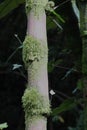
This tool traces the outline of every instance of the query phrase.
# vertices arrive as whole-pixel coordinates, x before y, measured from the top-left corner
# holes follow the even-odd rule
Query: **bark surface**
[[[46,105],[43,104],[45,102],[43,102],[44,100],[49,102],[48,85],[48,76],[47,71],[48,53],[47,42],[46,25],[46,18],[45,9],[43,3],[47,3],[47,0],[42,0],[45,2],[43,2],[39,0],[30,0],[26,1],[26,5],[30,3],[31,5],[32,6],[28,5],[30,6],[25,9],[27,10],[27,36],[29,36],[37,40],[35,45],[32,41],[31,46],[31,48],[26,49],[27,47],[24,49],[23,57],[25,57],[25,66],[27,66],[28,73],[28,82],[27,89],[31,89],[33,88],[37,89],[37,90],[42,98],[43,98],[42,104],[38,105],[31,103],[31,101],[30,101],[32,108],[34,105],[36,110],[35,116],[31,114],[32,122],[31,120],[31,124],[28,119],[25,119],[26,123],[26,130],[46,130],[47,128],[47,119],[46,115],[50,113],[50,105],[48,105],[47,112],[42,113],[44,109],[40,108],[40,105],[45,109]],[[26,58],[25,54],[28,53],[29,51],[29,55],[27,57],[29,57],[29,59],[26,59]],[[23,101],[24,105],[25,106],[30,105],[25,103],[27,102]],[[40,47],[37,47],[39,48],[35,50],[36,46],[37,43]],[[27,113],[26,112],[26,107],[25,109],[25,115],[29,114]],[[24,100],[28,99],[24,97],[23,96],[23,100]],[[24,48],[26,43],[27,42],[24,42]],[[34,110],[33,108],[33,112],[34,114]],[[31,100],[33,101],[32,97]],[[38,112],[39,110],[40,109],[40,112]],[[41,51],[41,55],[40,53]],[[31,54],[31,58],[30,56]],[[29,109],[31,109],[30,107]],[[28,11],[27,9],[28,8]],[[34,41],[35,43],[35,40]],[[29,43],[30,45],[30,42]],[[26,64],[27,62],[27,65]],[[38,114],[39,113],[41,114]]]

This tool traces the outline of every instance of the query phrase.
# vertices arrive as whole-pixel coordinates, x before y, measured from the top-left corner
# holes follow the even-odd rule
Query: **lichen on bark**
[[[31,8],[36,16],[37,15],[41,13],[43,13],[43,12],[48,1],[49,0],[26,0],[26,13],[28,14],[30,12]]]
[[[43,10],[52,11],[53,11],[53,8],[55,4],[53,1],[43,0],[26,0],[26,7],[25,5],[26,9],[26,10],[27,15],[30,11],[31,9],[33,13],[34,11],[34,13],[36,16],[43,15],[41,14],[45,11]]]
[[[23,107],[25,112],[25,123],[27,123],[27,122],[31,124],[33,121],[38,119],[42,117],[44,118],[44,115],[49,115],[51,111],[50,106],[49,100],[42,96],[39,92],[36,87],[30,87],[26,89],[22,98]]]
[[[54,10],[53,7],[54,9],[55,3],[52,1],[50,1],[46,4],[45,9],[45,10],[50,11],[50,12]]]
[[[44,58],[47,58],[48,53],[47,55],[48,52],[47,45],[42,43],[43,42],[38,40],[32,36],[28,36],[28,34],[25,38],[25,39],[23,43],[23,60],[25,64],[26,67],[29,67],[30,63],[36,60],[39,61]]]

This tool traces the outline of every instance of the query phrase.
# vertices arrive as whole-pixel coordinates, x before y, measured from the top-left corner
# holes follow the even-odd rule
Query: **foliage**
[[[12,11],[13,9],[17,8],[20,4],[24,3],[25,0],[11,0],[13,1],[9,0],[4,0],[0,5],[0,18],[4,17],[6,15]]]
[[[25,0],[17,0],[16,2],[15,0],[10,1],[10,0],[4,0],[3,2],[1,2],[1,4],[0,4],[0,19],[6,16],[8,13],[10,13],[13,9],[17,8],[20,4],[23,4],[25,2]],[[64,19],[61,17],[62,16],[55,12],[54,10],[51,11],[51,14],[52,14],[57,17],[61,22],[65,23]],[[26,4],[26,12],[28,12],[28,10],[30,10],[30,9],[32,5],[31,4]],[[50,1],[48,2],[48,6],[53,6],[54,5],[54,2],[50,2]],[[46,6],[47,3],[47,0],[44,3],[43,1],[41,2],[42,5],[42,2],[43,2],[43,5],[45,5]],[[38,10],[41,13],[42,9],[39,7]],[[27,7],[27,5],[31,5],[30,7]],[[53,3],[52,5],[50,5],[50,3]],[[36,8],[34,12],[36,11]],[[49,11],[50,9],[48,11]],[[46,8],[47,8],[47,7]],[[47,9],[46,9],[47,10]]]
[[[82,90],[83,90],[83,84],[82,79],[79,79],[77,83],[77,89]]]
[[[63,62],[62,59],[59,59],[56,61],[53,60],[49,61],[48,66],[48,72],[51,73],[57,65],[58,65]]]
[[[78,121],[77,119],[77,124],[75,128],[69,127],[67,128],[70,130],[83,130],[84,126],[84,117],[83,112],[80,112],[80,115]]]
[[[54,116],[66,111],[70,110],[76,106],[76,103],[74,99],[72,98],[70,99],[68,99],[63,102],[60,106],[55,108],[52,112],[53,117]]]
[[[3,123],[1,124],[0,125],[0,130],[4,130],[3,129],[8,127],[7,123]]]

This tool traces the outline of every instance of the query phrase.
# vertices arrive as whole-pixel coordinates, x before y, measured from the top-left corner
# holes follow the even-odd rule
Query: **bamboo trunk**
[[[25,116],[26,130],[46,130],[47,128],[47,116],[50,112],[49,96],[48,91],[48,78],[47,71],[48,53],[47,43],[46,24],[46,19],[45,8],[44,8],[48,1],[46,0],[28,0],[26,1],[27,21],[27,34],[24,41],[23,46],[23,59],[28,72],[28,82],[27,87],[24,94],[22,98],[24,110],[25,110]]]

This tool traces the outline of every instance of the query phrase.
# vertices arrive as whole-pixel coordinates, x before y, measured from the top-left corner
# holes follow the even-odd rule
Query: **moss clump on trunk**
[[[40,41],[35,38],[31,36],[29,36],[27,35],[23,43],[23,60],[25,64],[26,67],[29,67],[30,63],[36,60],[39,61],[44,58],[47,59],[47,57],[48,53],[47,55],[48,51],[47,46],[42,43],[42,41]]]
[[[36,16],[41,15],[43,14],[44,10],[50,11],[54,11],[53,10],[54,5],[55,5],[53,1],[49,1],[48,3],[48,0],[36,0],[38,1],[32,0],[26,0],[26,11],[27,15],[30,11],[31,10],[32,10]]]
[[[28,88],[26,89],[22,98],[23,107],[25,112],[25,122],[27,122],[31,124],[33,121],[38,119],[42,117],[44,118],[44,115],[49,115],[51,111],[50,106],[49,100],[44,97],[40,95],[39,90],[38,92],[37,88],[33,87]]]
[[[32,8],[33,10],[33,11],[35,15],[42,14],[44,11],[46,5],[48,1],[49,0],[26,0],[26,13],[28,14]]]

